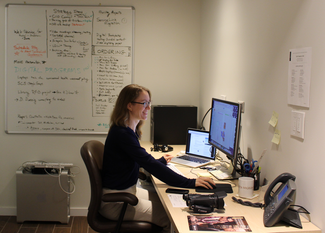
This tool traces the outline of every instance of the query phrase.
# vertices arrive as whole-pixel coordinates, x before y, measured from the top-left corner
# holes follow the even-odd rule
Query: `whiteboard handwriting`
[[[133,66],[133,21],[134,13],[132,7],[61,6],[39,5],[9,5],[6,36],[7,53],[6,58],[6,67],[8,71],[6,75],[7,100],[7,123],[6,128],[7,132],[66,133],[88,133],[106,132],[109,127],[108,120],[121,89],[126,85],[132,82]]]

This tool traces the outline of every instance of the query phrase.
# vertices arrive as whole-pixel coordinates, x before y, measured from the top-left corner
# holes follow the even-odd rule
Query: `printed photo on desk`
[[[235,232],[251,232],[251,230],[246,220],[243,216],[188,216],[189,229],[192,231],[211,231],[230,232],[228,231]]]

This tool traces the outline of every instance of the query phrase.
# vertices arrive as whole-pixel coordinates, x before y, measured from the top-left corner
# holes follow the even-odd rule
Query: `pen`
[[[252,172],[253,173],[255,173],[257,169],[258,168],[261,161],[267,150],[265,149],[262,153],[261,157],[260,157],[255,166]]]

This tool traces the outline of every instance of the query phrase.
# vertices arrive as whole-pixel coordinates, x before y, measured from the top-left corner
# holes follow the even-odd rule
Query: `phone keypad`
[[[275,211],[276,210],[275,208],[275,204],[276,203],[272,202],[265,208],[264,217],[264,219],[267,220],[270,218]]]

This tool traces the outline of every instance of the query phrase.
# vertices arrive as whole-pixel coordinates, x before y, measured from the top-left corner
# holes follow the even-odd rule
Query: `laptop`
[[[202,166],[206,165],[215,160],[216,153],[215,152],[215,148],[208,143],[209,133],[208,131],[199,130],[199,129],[188,128],[187,131],[186,147],[185,154],[172,158],[171,162],[188,166],[193,168]]]

